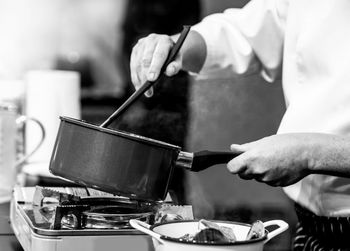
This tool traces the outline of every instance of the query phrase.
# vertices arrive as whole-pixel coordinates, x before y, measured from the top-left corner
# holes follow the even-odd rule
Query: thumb
[[[230,147],[231,151],[233,151],[235,153],[242,153],[248,150],[246,145],[244,144],[241,145],[237,144],[232,144]]]
[[[177,60],[172,62],[168,65],[166,69],[165,74],[170,77],[175,75],[180,71],[182,67],[181,64],[181,62],[178,58]]]
[[[241,155],[234,158],[227,164],[227,169],[233,174],[238,174],[244,171],[246,164],[245,166],[244,156]]]

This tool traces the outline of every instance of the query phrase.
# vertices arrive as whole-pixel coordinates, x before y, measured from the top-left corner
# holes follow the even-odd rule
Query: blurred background
[[[49,125],[47,140],[55,137],[55,123],[59,123],[58,118],[53,122],[44,120],[53,120],[48,114],[57,114],[56,108],[64,106],[68,114],[74,106],[73,116],[80,117],[89,122],[99,124],[105,120],[133,91],[129,76],[129,58],[132,47],[139,38],[151,33],[162,33],[173,34],[181,31],[183,24],[194,24],[207,15],[232,7],[240,8],[249,1],[243,0],[166,0],[73,0],[0,0],[0,100],[15,103],[19,114],[31,113]],[[176,77],[157,86],[155,94],[151,99],[143,98],[111,127],[139,134],[181,146],[185,151],[196,151],[205,149],[218,150],[228,150],[231,143],[243,143],[258,139],[275,133],[285,108],[282,91],[280,83],[267,84],[258,75],[235,79],[218,79],[214,81],[196,81],[183,72]],[[275,188],[252,181],[246,181],[229,174],[224,165],[219,165],[199,173],[185,173],[180,170],[176,170],[171,186],[172,192],[180,203],[193,205],[195,216],[199,218],[235,220],[250,223],[255,220],[284,219],[293,226],[295,220],[293,206],[279,187]],[[24,167],[25,177],[25,184],[57,185],[62,182],[47,174],[47,160],[33,157],[35,163],[42,162],[40,168]],[[289,250],[292,227],[288,232],[270,242],[266,250]],[[66,82],[79,82],[79,91],[70,89]],[[46,146],[47,150],[40,155],[49,157],[51,147],[50,141]],[[60,93],[59,105],[48,102]],[[74,77],[62,77],[68,71],[79,73]],[[30,142],[26,142],[20,151],[25,152]],[[73,104],[72,96],[78,98],[79,104]],[[26,135],[22,141],[32,141]],[[53,92],[50,82],[56,86]]]

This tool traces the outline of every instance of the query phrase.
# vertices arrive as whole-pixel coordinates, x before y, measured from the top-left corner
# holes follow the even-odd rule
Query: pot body
[[[166,239],[159,240],[152,238],[156,251],[173,251],[177,250],[188,251],[198,251],[202,250],[219,251],[225,250],[244,251],[262,251],[264,242],[266,238],[262,238],[258,241],[254,241],[238,244],[226,245],[186,244],[170,241]],[[198,221],[189,221],[185,222],[176,222],[167,224],[157,225],[150,228],[155,232],[163,236],[178,238],[188,233],[196,233],[198,230]],[[216,222],[217,224],[233,229],[238,241],[239,240],[245,240],[246,237],[250,228],[250,225],[236,223]]]
[[[195,235],[198,231],[198,221],[177,221],[159,224],[151,226],[146,223],[136,220],[130,220],[130,225],[139,230],[151,236],[152,236],[153,243],[156,251],[198,251],[202,250],[219,251],[227,250],[236,251],[262,251],[265,243],[271,239],[284,231],[288,228],[288,224],[286,222],[279,220],[274,220],[263,223],[265,227],[275,225],[279,227],[269,233],[266,229],[264,235],[256,239],[246,240],[246,237],[250,229],[251,225],[236,222],[214,221],[217,224],[232,229],[238,241],[231,243],[194,243],[192,242],[188,243],[180,238],[187,234]]]
[[[241,245],[238,245],[234,246],[226,245],[218,246],[220,245],[215,246],[193,245],[189,244],[173,243],[169,241],[165,241],[164,243],[161,243],[154,238],[152,238],[153,243],[155,250],[156,251],[229,251],[227,250],[234,251],[263,251],[263,248],[264,242]]]
[[[176,159],[180,151],[179,147],[162,142],[131,134],[104,128],[71,118],[61,117],[61,121],[49,166],[51,173],[70,180],[82,185],[95,188],[104,191],[140,200],[144,200],[159,201],[164,199],[166,195]]]

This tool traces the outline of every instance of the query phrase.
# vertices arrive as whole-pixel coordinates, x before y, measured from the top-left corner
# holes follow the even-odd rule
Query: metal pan
[[[199,171],[216,164],[226,163],[238,155],[228,152],[213,152],[205,151],[194,153],[183,152],[180,147],[137,135],[102,127],[67,117],[60,117],[61,121],[49,166],[50,172],[55,175],[68,179],[82,185],[139,200],[160,201],[165,199],[174,168],[181,167],[194,171]]]

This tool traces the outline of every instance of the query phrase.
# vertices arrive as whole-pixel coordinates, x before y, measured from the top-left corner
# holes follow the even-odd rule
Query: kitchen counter
[[[23,251],[23,250],[20,244],[16,238],[11,228],[10,223],[10,218],[9,213],[10,203],[3,203],[5,204],[0,204],[0,251]]]

